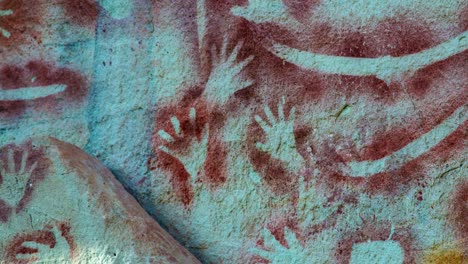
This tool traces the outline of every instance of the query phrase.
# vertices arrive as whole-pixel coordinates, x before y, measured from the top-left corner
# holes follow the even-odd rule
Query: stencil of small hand
[[[284,112],[285,99],[283,96],[282,102],[278,104],[278,118],[275,118],[268,105],[263,108],[268,121],[268,123],[262,119],[259,115],[255,115],[255,120],[265,133],[266,137],[265,142],[256,142],[256,147],[261,151],[268,153],[274,158],[282,161],[288,164],[291,169],[299,169],[302,165],[304,161],[301,155],[297,152],[294,131],[295,107],[291,108],[288,119],[285,117]]]
[[[228,57],[227,52],[228,40],[225,36],[220,54],[217,51],[216,46],[212,46],[211,56],[212,54],[212,70],[206,85],[204,92],[204,96],[211,102],[220,105],[224,105],[231,95],[238,91],[248,87],[254,82],[243,75],[244,68],[253,60],[254,56],[250,56],[241,62],[236,62],[238,59],[238,55],[244,43],[241,41],[235,46],[232,52]]]
[[[158,130],[158,134],[165,142],[166,140],[166,145],[159,146],[159,149],[164,152],[179,160],[183,165],[185,169],[190,175],[192,180],[192,184],[194,184],[197,178],[197,176],[203,165],[205,161],[207,156],[208,142],[208,126],[206,125],[203,131],[203,135],[199,141],[196,136],[191,139],[190,144],[186,146],[186,149],[174,150],[174,146],[170,147],[176,140],[174,137],[167,132],[163,130]],[[180,123],[177,117],[173,116],[170,121],[171,121],[174,130],[177,138],[181,138],[185,136],[181,130]],[[189,116],[191,124],[195,124],[196,116],[196,110],[191,107]]]
[[[17,260],[33,262],[48,263],[72,263],[69,261],[70,255],[70,247],[66,239],[61,235],[61,231],[55,225],[51,231],[54,237],[55,242],[53,246],[43,243],[36,241],[26,241],[21,244],[22,247],[28,250],[24,250],[31,253],[17,254],[16,257]]]
[[[304,248],[297,239],[296,235],[288,228],[286,226],[284,229],[284,234],[288,247],[283,246],[271,233],[269,230],[265,229],[263,230],[264,244],[267,250],[262,249],[258,248],[252,248],[250,252],[267,260],[274,264],[290,263],[295,264],[306,263],[310,263],[311,259],[309,257],[306,253]]]
[[[14,159],[14,151],[11,149],[8,150],[6,165],[5,162],[0,160],[0,174],[1,178],[0,191],[0,199],[2,199],[6,202],[12,207],[16,207],[23,196],[28,181],[32,175],[37,166],[37,162],[34,162],[27,170],[27,163],[29,155],[28,151],[26,150],[23,151],[21,161],[18,169],[16,165]]]

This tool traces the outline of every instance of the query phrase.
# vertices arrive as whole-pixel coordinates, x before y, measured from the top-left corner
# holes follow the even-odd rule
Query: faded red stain
[[[437,162],[441,163],[453,158],[461,157],[464,151],[463,144],[460,144],[460,140],[467,137],[468,126],[468,122],[464,122],[458,129],[447,137],[433,148],[418,158],[404,166],[399,172],[402,174],[395,180],[391,180],[390,186],[399,186],[399,184],[410,183],[414,184],[414,180],[419,179],[424,179],[427,174],[424,169],[428,166],[430,166]],[[379,178],[375,178],[374,181],[378,182]],[[385,177],[391,176],[390,173]],[[398,179],[400,183],[396,184]],[[408,177],[409,174],[412,177]]]
[[[43,11],[39,2],[40,1],[18,0],[5,0],[0,2],[0,10],[6,11],[7,10],[11,10],[13,14],[0,17],[0,27],[6,30],[12,34],[8,38],[0,34],[0,46],[5,47],[10,47],[15,48],[17,45],[28,42],[34,42],[41,43],[41,33],[37,27],[42,21],[43,17]]]
[[[468,30],[468,4],[466,3],[465,3],[459,14],[459,26],[461,31],[465,31]]]
[[[275,238],[278,241],[285,247],[289,247],[288,243],[287,243],[284,232],[284,229],[287,228],[293,232],[296,236],[296,238],[300,241],[304,240],[303,239],[300,234],[301,234],[297,219],[293,218],[289,216],[276,216],[267,224],[267,228]]]
[[[361,243],[371,241],[385,241],[390,237],[391,231],[391,223],[387,222],[374,223],[372,219],[372,223],[367,221],[361,226],[356,228],[356,230],[342,234],[341,238],[337,245],[334,253],[334,257],[337,263],[349,263],[350,257],[351,257],[352,247],[355,243]],[[417,254],[417,247],[409,228],[395,228],[390,239],[399,243],[404,252],[404,264],[415,263],[415,254]]]
[[[452,84],[451,80],[447,77],[447,73],[459,71],[459,69],[466,69],[468,66],[468,50],[441,61],[435,63],[419,70],[412,76],[403,82],[402,87],[414,98],[421,99],[430,96],[431,91],[437,83],[445,83]],[[465,85],[459,89],[464,92],[459,99],[454,101],[453,103],[458,104],[464,99],[466,100],[468,87],[464,81]],[[468,79],[465,74],[464,80]]]
[[[0,199],[0,222],[4,223],[8,221],[9,217],[11,214],[13,210],[13,208],[8,204],[4,201]]]
[[[299,70],[297,66],[286,62],[266,50],[262,45],[263,37],[259,37],[262,33],[258,32],[258,29],[252,29],[248,22],[242,20],[237,22],[237,32],[231,34],[232,46],[238,41],[244,41],[244,45],[240,55],[241,58],[246,58],[251,55],[256,56],[246,69],[246,73],[255,80],[254,86],[245,89],[244,94],[251,95],[243,99],[251,104],[251,107],[258,107],[265,103],[277,104],[284,95],[286,102],[295,105],[314,103],[319,98],[323,96],[327,87],[321,75],[314,72]],[[281,84],[283,88],[271,87],[265,87],[264,83]],[[281,37],[286,38],[288,33],[280,34]]]
[[[312,11],[323,1],[321,0],[283,0],[283,2],[287,7],[289,13],[295,18],[299,21],[303,21],[305,22],[310,18]]]
[[[26,107],[26,103],[23,101],[13,100],[15,101],[0,101],[0,117],[8,119],[13,119],[19,115],[23,113]]]
[[[70,252],[70,259],[73,260],[75,259],[76,244],[75,239],[72,234],[71,231],[71,227],[69,223],[68,223],[63,222],[58,224],[58,227],[61,233],[61,236],[66,239],[68,246],[69,244]]]
[[[210,105],[201,97],[202,89],[198,87],[188,91],[179,102],[159,108],[156,118],[155,132],[153,136],[153,150],[156,155],[155,162],[158,167],[170,172],[172,174],[171,181],[173,187],[184,205],[189,205],[193,197],[193,188],[191,185],[191,178],[184,165],[181,161],[169,154],[159,149],[160,146],[166,146],[172,151],[179,154],[184,154],[190,145],[194,140],[201,141],[203,136],[208,132],[208,141],[207,156],[203,165],[203,169],[198,172],[197,178],[197,182],[204,182],[213,187],[217,187],[226,181],[226,170],[225,166],[227,152],[219,132],[225,122],[224,117],[216,107]],[[163,130],[170,134],[176,140],[169,144],[158,135],[158,130]],[[180,122],[181,136],[177,136],[170,120],[174,115]],[[192,107],[196,112],[196,117],[195,122],[190,121],[189,114]]]
[[[207,182],[211,184],[215,187],[219,186],[226,181],[227,177],[226,176],[226,158],[228,154],[225,145],[221,142],[222,138],[213,136],[208,140],[208,148],[207,161],[204,165],[203,168]],[[216,130],[212,129],[214,130],[210,130],[210,133]]]
[[[97,19],[99,12],[99,7],[98,3],[94,0],[65,0],[62,4],[65,11],[66,16],[70,18],[73,22],[81,26],[94,28],[96,24]]]
[[[49,170],[51,162],[45,155],[44,149],[35,146],[31,141],[29,141],[19,145],[12,144],[3,146],[0,150],[0,159],[4,165],[8,164],[8,155],[9,151],[13,151],[13,155],[15,164],[16,171],[19,171],[21,164],[24,151],[27,151],[29,154],[26,161],[26,170],[29,170],[34,163],[38,163],[25,183],[24,190],[22,197],[15,205],[8,204],[0,198],[0,222],[7,222],[12,213],[19,213],[25,209],[30,201],[33,199],[34,190],[37,184],[44,180]],[[0,175],[0,184],[3,184],[5,175]]]
[[[425,179],[420,179],[422,180],[417,181],[417,185],[416,190],[418,190],[414,197],[420,202],[424,200],[425,189],[427,184],[427,181],[423,180]]]
[[[40,112],[59,113],[84,101],[88,91],[88,84],[86,79],[78,72],[68,68],[56,67],[53,64],[39,61],[32,61],[23,66],[7,65],[0,68],[0,82],[2,85],[2,89],[11,90],[30,87],[38,87],[52,85],[66,85],[65,91],[57,94],[33,100],[23,101],[0,101],[0,118],[13,118],[18,117],[28,109]]]

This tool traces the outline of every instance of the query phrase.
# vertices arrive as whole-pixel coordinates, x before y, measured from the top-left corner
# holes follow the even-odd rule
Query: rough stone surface
[[[75,146],[50,138],[28,140],[20,144],[11,144],[1,147],[0,158],[0,263],[182,263],[199,263],[188,251],[181,246],[149,216],[133,197],[129,195],[111,173],[96,159],[90,156]]]
[[[52,136],[83,148],[89,138],[88,122],[85,117],[85,111],[88,100],[88,92],[93,71],[95,31],[97,12],[97,6],[94,1],[54,0],[50,1],[42,0],[33,1],[25,0],[1,0],[0,6],[0,142],[5,143],[15,140],[25,140],[32,136]]]
[[[467,2],[458,0],[358,0],[240,0],[22,1],[5,0],[0,2],[0,10],[14,9],[24,19],[1,12],[0,27],[11,33],[10,37],[0,37],[0,143],[6,144],[36,135],[50,135],[74,144],[101,160],[149,213],[183,245],[205,263],[465,263],[468,256],[466,139],[467,135],[468,59]],[[48,87],[36,90],[19,90],[27,87]]]

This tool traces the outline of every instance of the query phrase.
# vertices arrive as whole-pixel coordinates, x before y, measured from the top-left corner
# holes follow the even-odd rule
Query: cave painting
[[[255,143],[256,148],[261,151],[267,153],[274,159],[281,161],[285,164],[287,164],[289,170],[297,171],[303,167],[303,158],[297,151],[294,133],[295,107],[291,108],[289,115],[285,117],[284,110],[285,100],[284,96],[278,106],[278,118],[275,117],[268,106],[264,107],[265,116],[268,121],[268,123],[262,119],[259,115],[255,115],[255,120],[261,128],[265,134],[266,141],[264,143],[260,142]]]
[[[37,230],[32,232],[15,236],[7,247],[5,256],[7,261],[20,264],[25,263],[37,263],[49,261],[68,263],[73,259],[72,249],[74,248],[74,240],[70,235],[70,227],[63,223],[51,224],[41,230]]]
[[[292,231],[286,227],[284,230],[284,234],[287,245],[282,245],[273,235],[269,230],[265,229],[263,233],[264,239],[263,245],[268,249],[253,248],[251,252],[267,260],[271,263],[305,263],[309,260],[314,258],[306,254],[304,249],[302,245],[301,245],[293,231]]]
[[[237,234],[253,246],[245,250],[249,256],[232,254],[235,259],[255,263],[300,263],[314,260],[318,263],[411,263],[422,260],[419,248],[430,247],[442,241],[441,237],[427,237],[417,219],[435,208],[448,208],[448,204],[434,205],[435,193],[441,192],[435,184],[441,182],[454,189],[450,181],[463,176],[463,139],[467,124],[466,93],[467,33],[456,7],[450,10],[455,17],[449,21],[434,22],[430,14],[417,13],[404,3],[368,3],[378,15],[368,15],[364,3],[347,3],[347,7],[339,10],[335,1],[214,1],[200,0],[184,10],[193,35],[193,69],[200,74],[196,87],[174,87],[181,91],[172,98],[161,97],[157,115],[153,134],[154,164],[150,166],[159,183],[165,183],[175,194],[174,205],[183,204],[187,222],[197,221],[206,206],[229,219],[236,219],[236,210],[244,210],[245,222],[257,222],[256,234]],[[267,226],[281,218],[294,218],[294,231],[287,226],[279,227],[284,238],[274,236]],[[218,184],[203,180],[207,175],[203,167],[211,162],[221,167]],[[223,146],[213,157],[208,152],[213,143]],[[235,203],[259,203],[250,210]],[[430,218],[438,227],[447,226],[438,219]],[[399,211],[399,205],[409,207],[407,215]],[[184,132],[184,127],[196,127],[196,132]],[[458,244],[450,231],[444,229],[445,234]],[[225,159],[222,163],[214,162],[215,157]],[[203,109],[201,121],[197,107]],[[192,140],[181,140],[191,134]],[[428,3],[424,8],[436,8]],[[356,15],[342,15],[349,11]],[[160,177],[167,174],[167,182]],[[204,256],[204,248],[197,253]]]
[[[268,39],[260,43],[265,46],[267,50],[282,59],[298,66],[304,69],[330,74],[340,74],[352,76],[375,76],[389,84],[395,81],[400,81],[404,78],[422,68],[443,60],[462,52],[468,48],[467,32],[463,32],[457,36],[438,45],[420,52],[396,57],[389,55],[381,57],[371,58],[359,58],[343,56],[333,56],[325,54],[315,53],[293,48]],[[305,32],[307,25],[291,18],[288,14],[287,6],[281,1],[276,1],[272,3],[268,3],[261,1],[249,1],[247,7],[235,6],[230,11],[235,15],[246,19],[256,24],[266,23],[281,24],[296,32]]]
[[[287,61],[305,69],[331,74],[340,74],[352,76],[375,76],[389,84],[395,81],[401,81],[405,74],[413,73],[424,67],[446,59],[464,51],[468,48],[468,41],[466,40],[468,33],[464,32],[458,36],[448,41],[430,49],[417,53],[400,57],[389,57],[365,59],[359,58],[331,56],[327,55],[315,54],[290,48],[277,43],[273,44],[272,53],[281,58]],[[413,61],[418,61],[417,65]]]
[[[0,259],[9,263],[79,263],[86,261],[101,263],[138,263],[155,261],[165,263],[199,263],[157,224],[122,187],[111,173],[97,160],[75,146],[49,137],[31,138],[23,143],[17,144],[11,143],[0,148],[0,226]]]
[[[152,202],[164,225],[206,262],[275,263],[334,263],[412,263],[434,257],[437,252],[466,252],[464,216],[466,212],[466,185],[462,181],[466,168],[464,163],[467,116],[466,110],[468,37],[466,29],[466,5],[450,0],[442,6],[426,1],[413,5],[408,1],[357,1],[344,3],[338,0],[245,0],[220,1],[196,0],[190,1],[155,1],[153,25],[169,19],[175,37],[168,42],[158,36],[157,41],[168,46],[181,42],[176,49],[187,49],[188,58],[170,60],[173,65],[153,64],[171,69],[190,67],[193,79],[165,83],[172,96],[159,95],[150,141],[153,153],[146,163],[154,178],[139,182],[148,204]],[[6,62],[0,67],[0,121],[13,123],[23,117],[39,118],[73,111],[87,100],[89,81],[77,67],[55,60],[61,53],[51,55],[41,48],[41,56]],[[50,160],[43,157],[43,150],[30,142],[21,145],[8,144],[0,151],[0,227],[5,228],[14,221],[27,221],[26,212],[37,194],[37,189],[49,171]],[[53,220],[49,218],[36,226],[10,234],[5,257],[14,262],[42,261],[56,249],[73,259],[74,238],[69,234],[75,230],[63,219]],[[45,8],[37,1],[0,0],[0,44],[15,52],[41,43]],[[67,21],[88,33],[96,31],[103,35],[97,42],[105,40],[107,23],[125,23],[140,13],[138,1],[127,4],[125,10],[110,1],[67,1],[58,4]],[[429,225],[439,234],[431,234],[423,228]],[[103,15],[105,23],[97,24],[97,17]],[[157,56],[179,56],[163,52]]]
[[[12,214],[18,214],[25,208],[32,198],[36,184],[40,183],[44,178],[47,172],[48,166],[50,162],[44,155],[42,150],[33,147],[31,141],[20,146],[10,145],[2,147],[0,154],[0,177],[1,181],[0,188],[0,222],[6,223]]]
[[[5,46],[12,49],[17,48],[23,44],[34,45],[42,41],[42,30],[48,27],[43,18],[47,12],[48,3],[44,1],[10,0],[2,0],[0,3],[0,42],[1,46]],[[57,6],[64,11],[64,16],[74,24],[83,27],[87,27],[94,28],[97,16],[97,5],[96,1],[90,0],[83,1],[69,0],[59,2]]]
[[[153,143],[156,147],[155,151],[158,155],[158,166],[173,172],[173,186],[178,190],[179,196],[186,205],[191,202],[193,194],[193,185],[198,181],[203,181],[197,177],[202,167],[208,183],[216,185],[225,181],[226,173],[224,168],[226,150],[220,139],[219,130],[223,126],[225,118],[221,110],[231,96],[236,92],[252,85],[253,81],[243,75],[243,70],[253,59],[252,55],[241,62],[235,62],[242,47],[242,41],[236,44],[232,51],[228,53],[228,40],[225,36],[220,51],[214,44],[210,49],[211,53],[212,67],[207,80],[204,86],[192,88],[178,105],[165,107],[157,115],[156,122],[158,128],[162,124],[168,124],[163,128],[158,130],[153,139]],[[180,115],[167,116],[175,111]]]
[[[125,263],[155,262],[174,263],[198,263],[196,259],[167,234],[161,228],[115,180],[114,176],[94,159],[75,147],[51,138],[32,139],[28,136],[58,135],[72,143],[87,141],[86,121],[84,115],[89,86],[90,68],[93,62],[93,52],[89,44],[93,44],[98,8],[97,1],[33,1],[1,0],[0,5],[0,45],[2,61],[0,68],[0,253],[0,263],[79,263],[83,262],[108,263],[120,262]],[[64,158],[66,152],[72,153],[73,158]],[[138,224],[131,224],[133,218],[138,219]]]
[[[2,231],[2,239],[5,240],[13,232],[18,231],[18,225],[24,224],[25,212],[28,216],[29,221],[33,221],[31,210],[29,206],[38,194],[35,190],[45,179],[50,170],[51,161],[47,158],[44,149],[34,145],[32,141],[28,141],[20,145],[10,144],[2,147],[0,153],[0,221],[3,229],[7,226],[12,226],[7,230]],[[70,260],[72,256],[71,251],[74,246],[74,241],[70,234],[70,226],[64,222],[53,221],[55,222],[45,224],[44,229],[32,230],[26,227],[19,227],[20,232],[14,233],[13,237],[9,241],[5,241],[5,248],[2,248],[3,256],[4,260],[10,263],[34,263],[40,261],[52,260],[51,257],[54,257],[53,261],[66,261]]]
[[[69,105],[83,100],[87,92],[86,78],[80,72],[73,68],[80,68],[81,64],[70,67],[61,67],[56,65],[63,63],[54,61],[56,50],[46,49],[43,42],[59,41],[51,39],[56,33],[56,29],[51,28],[51,24],[43,20],[51,4],[43,1],[3,0],[0,3],[0,45],[3,49],[2,56],[0,92],[0,118],[6,118],[17,117],[27,109],[53,111],[59,111]],[[85,39],[89,31],[86,27],[90,26],[93,32],[97,16],[97,3],[93,1],[82,1],[66,0],[55,5],[63,15],[57,17],[56,23],[65,25],[71,28],[77,27],[76,33],[81,32],[81,38]],[[62,44],[68,42],[68,37],[61,35],[60,40]],[[44,35],[43,31],[49,33]]]
[[[43,11],[42,7],[38,3],[37,1],[25,1],[21,0],[17,1],[13,0],[2,0],[0,3],[0,45],[13,49],[20,45],[30,41],[30,40],[39,38],[40,34],[34,27],[40,23],[41,23],[41,15]]]
[[[87,81],[82,75],[70,69],[54,67],[52,64],[38,61],[31,61],[24,65],[17,66],[11,65],[5,65],[0,68],[0,117],[7,118],[16,118],[28,110],[43,112],[59,113],[70,108],[75,107],[84,100],[87,93]]]

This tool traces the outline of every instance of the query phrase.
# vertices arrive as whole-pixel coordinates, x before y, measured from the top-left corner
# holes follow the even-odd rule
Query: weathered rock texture
[[[3,145],[36,134],[53,136],[77,145],[102,161],[150,214],[180,242],[205,263],[464,263],[468,255],[466,146],[468,81],[467,1],[455,0],[348,1],[336,0],[153,0],[21,1],[5,0],[0,2],[0,9],[14,11],[1,13],[0,24],[11,36],[0,35],[1,53],[0,88],[0,139]]]
[[[75,146],[50,138],[28,140],[21,144],[11,144],[1,147],[0,158],[0,263],[31,263],[35,262],[46,263],[199,263],[188,251],[181,246],[167,233],[144,211],[133,197],[129,195],[111,173],[96,159],[90,156]]]
[[[66,1],[54,0],[50,1],[42,0],[35,1],[21,0],[2,0],[0,6],[0,142],[5,143],[15,140],[24,140],[32,136],[44,135],[51,136],[70,142],[80,147],[86,144],[88,137],[88,122],[85,117],[85,110],[88,101],[90,82],[93,71],[92,65],[94,56],[95,28],[98,11],[95,1]]]

